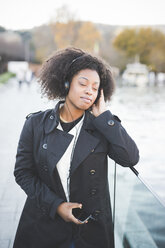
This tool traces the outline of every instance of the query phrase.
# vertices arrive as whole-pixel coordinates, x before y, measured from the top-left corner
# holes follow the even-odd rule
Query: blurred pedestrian
[[[33,78],[33,74],[31,70],[29,68],[26,72],[26,75],[25,76],[27,85],[30,86],[31,82]]]
[[[17,73],[17,79],[19,84],[19,88],[21,88],[22,84],[25,80],[25,71],[22,69],[20,69]]]
[[[14,248],[114,248],[114,235],[111,211],[107,173],[107,156],[108,156],[122,166],[133,166],[139,161],[139,154],[138,149],[135,143],[123,127],[119,118],[106,109],[105,102],[110,99],[114,89],[114,84],[110,68],[100,59],[93,56],[79,49],[73,48],[68,48],[57,52],[48,59],[43,65],[39,79],[42,89],[43,94],[50,99],[62,99],[56,104],[55,108],[31,114],[27,116],[19,141],[14,174],[17,182],[27,194],[27,199],[20,220],[15,239]]]

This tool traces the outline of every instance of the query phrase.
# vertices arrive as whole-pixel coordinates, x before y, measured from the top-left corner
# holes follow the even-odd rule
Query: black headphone
[[[66,97],[69,92],[70,86],[70,82],[67,80],[64,82],[65,94]],[[82,55],[72,60],[68,67],[68,72],[69,70],[70,69],[72,64],[79,59],[85,55],[85,54]],[[67,78],[67,76],[65,77]]]
[[[69,81],[65,81],[64,85],[65,89],[65,94],[67,97],[68,92],[69,94],[70,85]]]

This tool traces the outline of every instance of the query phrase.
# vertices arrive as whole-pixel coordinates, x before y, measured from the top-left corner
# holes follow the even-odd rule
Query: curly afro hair
[[[112,94],[114,90],[114,83],[111,70],[109,66],[101,59],[79,49],[71,47],[56,52],[45,61],[42,66],[39,76],[38,81],[41,85],[41,91],[43,96],[47,96],[49,100],[60,99],[64,99],[66,95],[65,83],[67,80],[70,84],[73,77],[80,71],[84,69],[89,69],[97,71],[100,78],[100,85],[97,99],[96,100],[96,104],[100,93],[100,89],[103,89],[105,101],[110,100]]]

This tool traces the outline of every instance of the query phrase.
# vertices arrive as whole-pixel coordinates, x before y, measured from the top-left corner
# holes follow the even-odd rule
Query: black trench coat
[[[58,205],[66,200],[65,194],[57,170],[56,165],[66,150],[73,137],[72,135],[56,128],[59,121],[59,102],[54,109],[47,110],[29,115],[26,120],[19,141],[14,174],[18,183],[28,196],[21,216],[16,235],[14,244],[14,248],[69,248],[73,234],[76,248],[114,248],[114,243],[113,230],[107,173],[107,155],[119,164],[123,166],[133,166],[139,161],[139,154],[137,146],[122,126],[118,117],[111,114],[111,111],[106,111],[96,118],[88,111],[86,111],[83,125],[76,145],[71,168],[70,189],[70,201],[81,203],[86,212],[92,213],[96,220],[92,220],[83,225],[79,225],[69,222],[65,222],[56,212]]]

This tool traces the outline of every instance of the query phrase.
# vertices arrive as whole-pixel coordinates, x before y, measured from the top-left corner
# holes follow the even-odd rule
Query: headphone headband
[[[69,66],[68,65],[68,70],[74,62],[78,60],[82,57],[85,56],[83,55],[85,54],[81,55],[72,60]]]
[[[69,80],[68,82],[67,77],[66,75],[66,79],[64,83],[65,91],[66,95],[67,95],[69,91],[70,85]],[[82,54],[84,55],[81,55],[72,60],[68,67],[67,71],[67,75],[68,73],[70,68],[74,62],[75,62],[84,56],[86,54]]]

